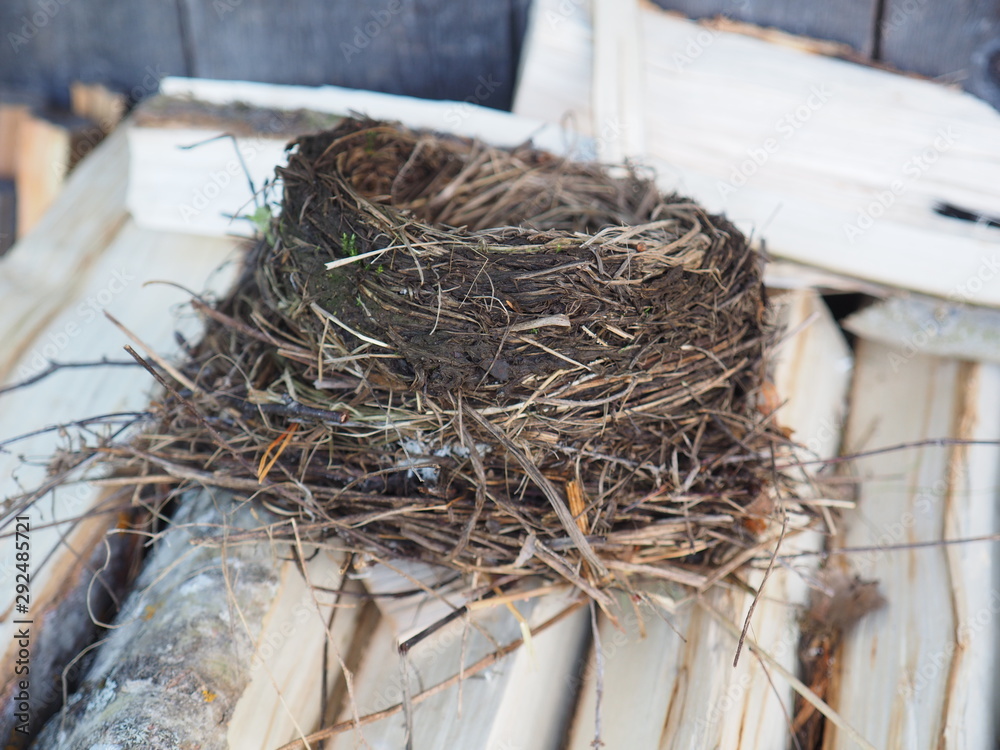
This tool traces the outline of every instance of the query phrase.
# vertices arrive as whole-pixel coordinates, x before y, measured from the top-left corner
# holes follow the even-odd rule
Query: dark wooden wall
[[[65,104],[71,80],[102,81],[141,100],[165,74],[313,85],[327,83],[433,98],[466,99],[480,93],[484,106],[509,108],[530,0],[170,0],[0,0],[0,87],[32,89]],[[861,55],[902,69],[957,82],[1000,108],[1000,2],[996,0],[657,0],[659,5],[697,17],[723,15],[800,34],[847,43]]]
[[[430,98],[464,100],[479,95],[478,104],[509,109],[530,0],[88,0],[0,0],[0,86],[39,90],[58,103],[67,103],[69,83],[74,80],[101,81],[141,100],[165,74],[304,85],[334,84]]]
[[[845,43],[865,58],[887,64],[893,67],[958,84],[1000,109],[1000,2],[996,0],[653,0],[661,7],[679,11],[695,19],[722,15],[763,26],[775,27],[797,34]]]

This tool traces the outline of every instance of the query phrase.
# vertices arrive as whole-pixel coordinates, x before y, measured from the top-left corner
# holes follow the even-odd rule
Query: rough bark
[[[269,544],[212,545],[191,544],[209,537],[221,540],[223,521],[230,529],[259,527],[261,521],[246,504],[236,507],[228,496],[203,492],[187,494],[171,528],[162,536],[135,588],[90,668],[79,691],[70,697],[67,707],[51,720],[32,746],[38,750],[128,747],[142,747],[148,750],[229,750],[226,735],[229,715],[249,682],[254,646],[278,586],[278,563]]]

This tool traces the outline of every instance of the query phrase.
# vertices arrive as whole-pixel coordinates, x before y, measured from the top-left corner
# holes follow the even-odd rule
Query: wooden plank
[[[836,41],[849,45],[860,54],[871,57],[874,47],[877,4],[874,0],[839,0],[814,6],[790,0],[742,0],[735,2],[728,0],[654,0],[662,9],[678,11],[691,18],[709,18],[720,15],[765,27],[776,27],[791,33],[803,36]]]
[[[125,115],[127,106],[127,97],[123,94],[111,91],[100,83],[89,84],[76,81],[70,86],[71,109],[76,115],[87,119],[97,124],[105,135],[115,128]]]
[[[320,547],[306,565],[307,580],[292,561],[278,566],[275,594],[256,640],[254,650],[237,655],[239,666],[248,669],[252,678],[239,697],[228,720],[227,742],[229,748],[272,750],[318,728],[324,711],[322,681],[341,679],[341,661],[346,659],[353,639],[371,637],[362,619],[363,607],[354,600],[342,598],[310,588],[316,586],[336,590],[344,588],[344,554]],[[327,656],[324,673],[324,648]],[[313,548],[306,548],[307,557]]]
[[[998,726],[995,712],[998,626],[995,546],[986,544],[904,548],[909,545],[997,533],[997,468],[1000,451],[994,444],[981,446],[923,447],[884,453],[854,462],[861,483],[857,512],[845,518],[846,530],[836,546],[865,547],[870,551],[839,559],[864,577],[877,579],[888,603],[883,610],[863,620],[846,639],[832,701],[843,717],[877,747],[987,747],[996,740]],[[946,437],[995,440],[1000,436],[1000,369],[995,365],[979,365],[926,356],[911,357],[898,372],[893,363],[902,351],[860,339],[846,450],[873,449],[902,442]],[[825,747],[847,748],[853,745],[837,732]]]
[[[45,371],[49,359],[83,363],[105,357],[121,361],[126,338],[101,314],[108,308],[158,352],[168,355],[178,350],[173,331],[182,330],[190,339],[197,336],[198,326],[191,318],[179,324],[170,308],[189,299],[184,291],[164,284],[144,286],[147,281],[172,281],[187,288],[223,290],[236,269],[216,273],[217,266],[234,256],[236,244],[231,240],[149,232],[126,222],[120,232],[124,186],[124,135],[116,135],[75,173],[94,178],[90,182],[73,179],[52,210],[60,221],[47,220],[0,261],[0,279],[12,288],[0,296],[0,315],[6,383],[24,380]],[[102,494],[74,476],[26,513],[35,527],[32,533],[32,614],[38,616],[34,627],[33,656],[39,681],[34,693],[38,717],[61,696],[45,687],[79,651],[91,623],[86,608],[81,608],[90,596],[90,579],[79,558],[104,560],[103,532],[118,519],[102,515],[74,530],[74,521],[102,503]],[[50,426],[104,414],[142,410],[148,402],[149,376],[137,367],[102,367],[56,373],[29,388],[0,396],[0,442]],[[13,502],[4,526],[14,513],[25,513],[17,497],[45,482],[47,458],[64,442],[56,430],[4,445],[0,457],[0,496]],[[13,605],[14,545],[2,549],[2,580],[8,582],[0,596],[0,611],[9,613]],[[0,634],[9,644],[15,626],[6,615],[0,623]],[[8,687],[9,673],[4,673],[0,694]],[[111,222],[111,227],[96,225],[101,218]],[[113,188],[119,179],[122,187],[117,197]],[[110,188],[93,196],[88,190]],[[40,460],[25,462],[25,455]]]
[[[126,137],[123,132],[108,139],[71,175],[59,198],[42,219],[34,231],[3,259],[4,272],[0,277],[0,299],[4,305],[4,318],[7,335],[0,337],[0,382],[9,382],[15,378],[14,365],[27,355],[31,360],[30,349],[52,319],[63,307],[67,296],[81,290],[77,285],[86,270],[104,250],[125,219],[125,200],[128,158]]]
[[[237,259],[235,241],[151,232],[129,222],[102,247],[86,249],[96,255],[79,262],[51,263],[47,287],[37,292],[51,298],[39,328],[17,313],[28,294],[0,297],[5,343],[17,356],[9,362],[7,383],[25,380],[44,371],[49,360],[85,362],[107,358],[122,361],[126,338],[103,314],[106,309],[165,357],[178,349],[173,335],[176,329],[193,339],[200,328],[196,320],[177,321],[170,308],[190,299],[183,290],[164,284],[144,285],[153,281],[171,281],[188,288],[224,290],[237,271],[233,266],[218,270],[223,263]],[[138,367],[114,367],[59,372],[19,393],[10,393],[0,400],[0,439],[4,440],[48,426],[107,413],[145,408],[150,378]],[[47,456],[58,447],[61,438],[53,432],[8,446],[8,452],[0,453],[0,496],[9,497],[41,484],[46,474],[44,466],[23,463],[21,455]],[[71,518],[86,508],[91,493],[83,487],[63,490],[74,498],[63,503],[59,514],[47,520]],[[5,273],[24,251],[27,242],[18,244],[0,263]],[[34,534],[34,543],[42,548],[46,534],[59,535],[55,529]],[[62,247],[67,254],[80,248]]]
[[[970,360],[1000,363],[1000,342],[997,337],[997,331],[1000,327],[1000,311],[914,295],[889,298],[872,304],[842,321],[845,328],[856,335],[888,345],[901,351],[901,355],[893,360],[897,371],[917,353]]]
[[[637,0],[594,0],[594,27],[601,30],[595,37],[593,80],[593,110],[598,122],[616,123],[621,137],[598,140],[598,160],[610,163],[621,163],[627,158],[640,158],[646,151],[641,99],[644,87],[639,23],[640,19]]]
[[[426,0],[347,3],[334,4],[297,0],[283,4],[281,14],[274,14],[267,0],[226,0],[213,4],[182,2],[190,37],[193,66],[190,74],[197,77],[311,85],[330,84],[433,99],[470,100],[477,104],[502,109],[509,109],[518,63],[511,54],[516,45],[513,18],[524,2],[476,2],[457,5]]]
[[[572,695],[572,672],[578,664],[588,625],[586,613],[579,613],[532,639],[532,647],[523,647],[496,665],[453,686],[415,707],[412,717],[413,746],[428,750],[448,750],[452,748],[516,748],[548,750],[559,746],[568,702]],[[355,677],[356,705],[345,705],[339,720],[351,720],[355,709],[360,717],[401,702],[408,678],[412,695],[454,676],[483,656],[522,636],[518,622],[505,606],[478,609],[469,619],[461,617],[414,646],[406,660],[409,677],[405,679],[396,645],[400,636],[391,618],[382,618],[376,630],[368,634],[364,656]],[[328,742],[327,750],[354,748],[363,739],[375,747],[405,747],[406,723],[401,713],[362,728],[337,735]],[[560,612],[574,595],[569,592],[514,605],[533,627]],[[407,606],[410,613],[423,605],[418,601]]]
[[[287,125],[303,122],[302,109],[313,113],[303,128],[331,126],[334,117],[356,112],[380,119],[401,121],[408,126],[477,137],[497,145],[515,145],[530,139],[555,151],[563,150],[566,141],[560,128],[479,106],[429,101],[329,86],[316,88],[191,79],[166,79],[162,85],[164,95],[172,100],[194,98],[214,115],[205,119],[189,109],[184,118],[172,122],[139,113],[140,127],[129,128],[128,138],[132,155],[127,206],[140,225],[160,230],[189,232],[215,236],[252,234],[257,228],[248,221],[233,221],[231,216],[253,214],[254,200],[243,172],[244,164],[258,189],[273,176],[275,167],[286,162]],[[221,117],[228,110],[228,120],[248,117],[246,104],[266,111],[259,128],[237,130],[239,153],[231,140],[219,140],[188,150],[180,148],[204,141],[229,129]],[[163,102],[151,101],[150,109],[165,109]],[[234,101],[244,103],[241,110],[231,112]]]
[[[995,2],[976,0],[963,3],[960,12],[950,3],[885,0],[880,26],[880,59],[902,70],[911,70],[921,74],[955,83],[990,102],[994,106],[1000,106],[1000,81],[993,57],[1000,49],[997,39],[1000,28],[1000,11]]]
[[[661,186],[693,197],[711,210],[725,212],[745,231],[764,236],[772,255],[880,284],[894,285],[940,297],[967,293],[969,303],[1000,306],[1000,277],[990,266],[998,229],[940,215],[933,210],[940,201],[988,214],[1000,200],[1000,188],[987,165],[1000,161],[1000,114],[973,97],[938,85],[815,55],[744,36],[707,29],[646,6],[641,13],[647,87],[644,94],[649,164],[657,170]],[[589,4],[540,0],[534,13],[515,112],[557,123],[573,112],[583,133],[604,138],[610,123],[596,120],[591,104],[592,39]],[[942,247],[948,247],[948,264],[942,264]],[[867,124],[859,135],[857,123]]]
[[[22,119],[17,131],[18,147],[16,174],[18,201],[17,231],[19,237],[25,236],[38,222],[54,201],[70,171],[80,159],[103,139],[104,132],[88,120],[60,113],[44,112],[32,112]]]
[[[482,674],[468,676],[461,687],[451,688],[414,712],[415,747],[441,748],[462,747],[515,748],[522,750],[550,750],[561,745],[576,684],[585,659],[584,649],[590,626],[587,612],[579,612],[548,630]],[[355,703],[345,700],[338,706],[340,722],[388,707],[400,701],[403,683],[397,644],[434,625],[467,600],[468,580],[457,579],[450,569],[419,563],[395,561],[363,568],[356,573],[370,593],[383,595],[395,591],[411,591],[418,586],[434,589],[435,595],[376,599],[378,623],[357,634],[353,651],[360,654],[355,678]],[[522,634],[508,608],[483,602],[472,613],[418,643],[409,654],[411,690],[421,689],[458,674],[461,665],[475,663],[476,651],[506,644]],[[349,731],[329,741],[327,750],[352,747],[362,739],[395,748],[402,740],[403,718],[399,715],[362,729]],[[573,593],[563,590],[514,604],[532,626],[558,614],[572,599]],[[480,629],[497,642],[469,647]]]

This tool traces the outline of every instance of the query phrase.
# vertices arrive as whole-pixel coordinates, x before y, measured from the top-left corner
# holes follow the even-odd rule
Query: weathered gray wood
[[[72,688],[80,680],[85,662],[75,660],[83,650],[102,635],[91,616],[109,619],[128,584],[130,571],[140,541],[137,537],[110,533],[119,520],[117,514],[94,514],[68,532],[65,540],[56,550],[52,566],[56,569],[44,586],[33,589],[29,623],[30,649],[29,673],[10,672],[21,650],[16,636],[25,625],[14,621],[14,636],[4,650],[3,663],[8,666],[0,676],[0,737],[4,738],[6,750],[22,750],[63,702],[63,681]],[[24,693],[29,696],[28,721],[19,715]],[[2,576],[4,583],[13,587],[14,576],[5,570]],[[20,683],[25,677],[29,684],[25,690]]]
[[[15,184],[12,180],[0,179],[0,257],[14,244],[16,236],[16,203]]]
[[[99,81],[138,100],[155,91],[158,80],[168,74],[185,75],[188,71],[183,52],[180,23],[176,5],[171,2],[144,2],[122,3],[110,0],[8,0],[0,6],[0,83],[39,91],[64,108],[69,106],[69,85],[73,80]]]
[[[1000,6],[994,0],[974,0],[957,4],[941,0],[886,0],[879,28],[880,41],[880,59],[898,68],[959,83],[968,90],[1000,108],[1000,66],[990,64],[991,59],[1000,54]]]
[[[0,5],[0,29],[5,30],[0,48],[0,83],[39,90],[63,105],[69,104],[68,85],[74,80],[99,81],[136,99],[151,93],[158,79],[168,74],[308,85],[332,84],[438,99],[466,100],[506,110],[510,105],[530,0],[451,2],[444,0],[370,0],[348,3],[293,0],[278,6],[263,0],[184,0],[122,4],[111,0],[11,0]]]
[[[193,51],[193,75],[200,77],[311,85],[332,84],[435,99],[471,100],[488,107],[509,108],[516,74],[517,21],[525,4],[520,1],[455,3],[444,0],[378,0],[350,3],[317,3],[312,0],[292,0],[281,5],[280,13],[269,0],[182,0]]]
[[[878,3],[874,0],[838,0],[827,2],[801,2],[793,0],[655,0],[655,4],[665,9],[678,11],[692,18],[707,18],[720,15],[766,27],[774,27],[796,34],[848,44],[862,55],[869,56],[873,53]],[[909,3],[915,0],[902,0]]]

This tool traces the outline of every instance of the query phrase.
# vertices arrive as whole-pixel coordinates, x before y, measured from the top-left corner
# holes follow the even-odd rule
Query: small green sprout
[[[357,235],[344,233],[341,236],[341,244],[342,248],[346,254],[353,257],[358,255],[357,240]]]
[[[266,204],[258,207],[249,218],[259,233],[263,235],[269,244],[273,244],[274,237],[271,230],[272,222],[272,215],[270,207]]]

